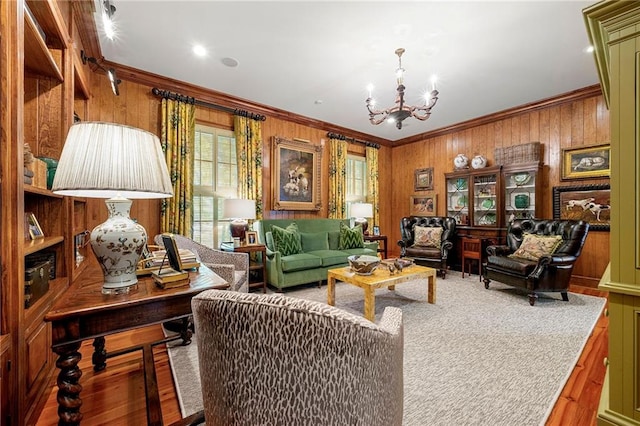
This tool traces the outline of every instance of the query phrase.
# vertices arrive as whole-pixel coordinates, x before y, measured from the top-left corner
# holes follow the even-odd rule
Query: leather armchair
[[[574,265],[580,254],[588,233],[589,224],[583,221],[531,219],[517,219],[507,228],[506,245],[494,245],[487,247],[488,256],[487,261],[483,266],[483,277],[485,288],[489,289],[489,283],[493,280],[512,286],[522,288],[528,291],[530,305],[534,305],[538,297],[537,292],[560,292],[563,300],[568,301],[568,289]],[[543,254],[536,260],[517,257],[508,257],[519,249],[526,234],[533,234],[545,236],[561,235],[560,243],[551,254]]]
[[[362,317],[322,303],[273,294],[244,293],[208,290],[192,298],[192,308],[197,332],[196,336],[205,419],[208,425],[401,425],[403,416],[403,329],[402,310],[387,306],[379,323],[372,323]]]
[[[437,216],[431,217],[410,216],[401,218],[401,239],[397,243],[401,249],[401,257],[408,257],[413,258],[415,263],[420,265],[434,268],[438,270],[442,276],[442,278],[446,278],[448,253],[453,247],[453,242],[456,231],[456,224],[454,219],[450,217],[441,217]],[[437,227],[442,228],[442,232],[439,247],[435,247],[419,246],[415,244],[415,226],[426,227]]]

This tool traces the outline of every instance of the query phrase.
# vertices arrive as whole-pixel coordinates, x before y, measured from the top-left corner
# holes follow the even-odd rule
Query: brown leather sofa
[[[569,301],[567,292],[574,265],[580,254],[588,233],[589,224],[583,221],[531,219],[517,219],[507,228],[506,245],[494,245],[487,247],[488,256],[487,261],[483,266],[483,280],[488,290],[491,279],[515,287],[523,288],[528,291],[530,305],[534,305],[538,297],[537,292],[560,292],[564,301]],[[560,241],[551,254],[542,254],[537,260],[533,258],[509,257],[516,252],[516,256],[523,255],[521,247],[526,234],[535,234],[539,236],[561,236]]]
[[[438,270],[444,279],[446,278],[448,254],[453,247],[453,242],[456,231],[456,224],[454,218],[437,216],[429,217],[411,216],[401,218],[401,239],[397,243],[401,249],[401,257],[408,257],[413,258],[416,264],[434,268]],[[434,245],[428,246],[424,246],[416,244],[415,239],[415,226],[433,228],[437,227],[442,229],[439,246]]]

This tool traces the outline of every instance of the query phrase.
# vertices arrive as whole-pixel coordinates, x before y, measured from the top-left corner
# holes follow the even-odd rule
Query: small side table
[[[384,257],[382,257],[386,259],[388,257],[387,248],[387,236],[385,235],[374,235],[368,234],[370,235],[364,235],[364,240],[367,241],[377,241],[378,243],[378,248],[377,252],[382,253],[384,253]],[[384,247],[380,248],[380,242],[384,242]]]
[[[249,289],[262,287],[263,293],[266,293],[267,288],[266,285],[266,246],[262,244],[257,244],[253,245],[242,245],[238,247],[233,247],[234,252],[249,253]],[[252,256],[252,253],[260,254],[255,256]]]

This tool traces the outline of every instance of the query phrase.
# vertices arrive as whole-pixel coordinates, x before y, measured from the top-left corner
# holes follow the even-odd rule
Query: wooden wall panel
[[[392,224],[399,224],[402,217],[409,214],[409,197],[414,194],[412,179],[416,168],[434,167],[434,189],[438,198],[437,215],[445,214],[445,186],[444,173],[453,171],[453,158],[460,152],[471,158],[480,153],[488,159],[490,165],[494,165],[494,148],[502,148],[530,142],[539,141],[543,145],[542,159],[545,166],[542,177],[543,187],[543,211],[545,217],[553,218],[553,186],[572,186],[601,183],[608,183],[608,179],[562,181],[560,165],[563,149],[609,143],[609,119],[603,96],[595,96],[551,106],[509,118],[498,120],[460,131],[392,148],[393,177],[396,183],[388,194],[392,201],[390,220]],[[577,263],[574,271],[575,281],[582,285],[595,287],[609,261],[609,232],[592,231],[589,235],[581,257]],[[389,241],[397,241],[400,237],[399,226],[392,225]],[[391,245],[391,253],[399,256],[399,247]]]

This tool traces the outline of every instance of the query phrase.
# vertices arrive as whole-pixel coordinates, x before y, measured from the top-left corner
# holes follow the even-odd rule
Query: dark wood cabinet
[[[543,168],[539,162],[532,162],[463,170],[445,174],[446,188],[446,213],[456,220],[456,238],[448,262],[449,266],[457,270],[463,270],[463,238],[481,239],[484,259],[486,246],[503,243],[509,221],[514,218],[540,217],[542,204],[541,175]]]

